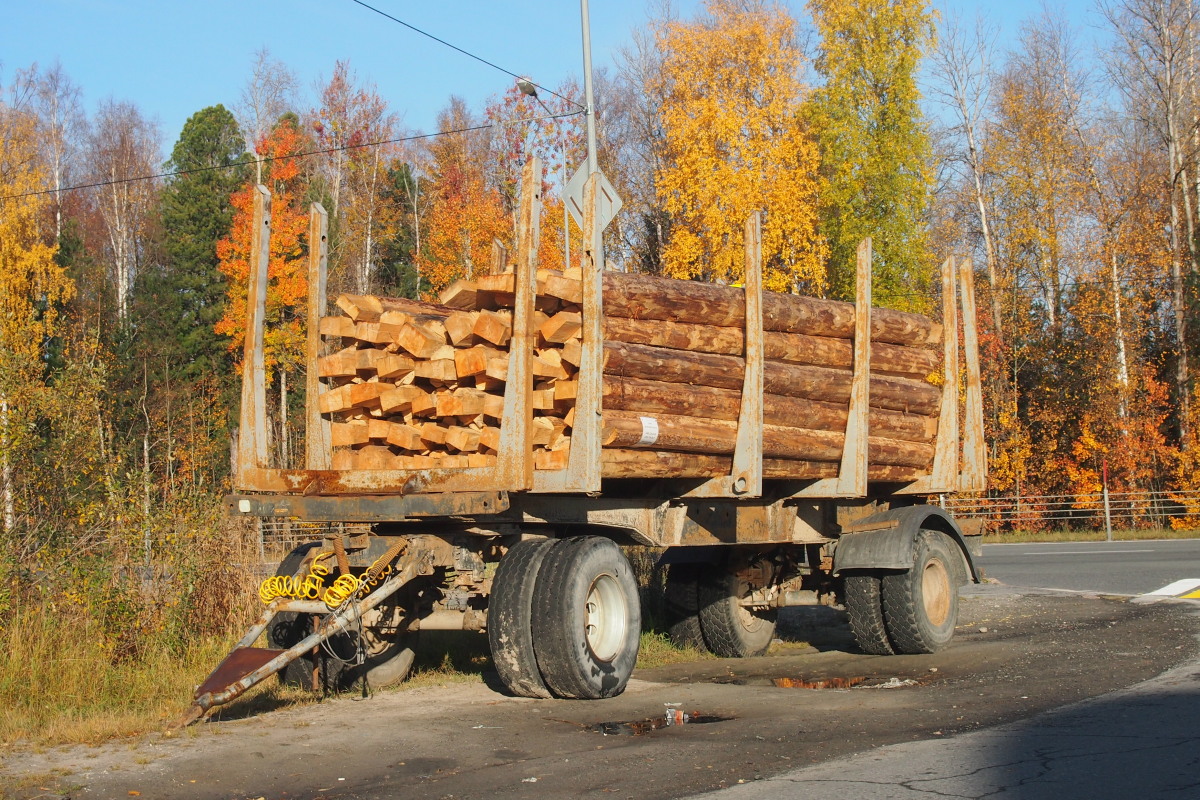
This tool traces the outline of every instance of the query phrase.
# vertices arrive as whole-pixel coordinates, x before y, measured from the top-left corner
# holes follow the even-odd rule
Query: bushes
[[[0,703],[12,711],[0,723],[0,741],[10,742],[19,737],[37,741],[90,741],[159,727],[185,710],[193,687],[211,670],[248,625],[257,569],[257,543],[222,517],[218,498],[196,497],[163,504],[149,521],[122,520],[126,527],[110,527],[110,534],[82,548],[44,546],[28,561],[18,560],[10,548],[0,565]]]

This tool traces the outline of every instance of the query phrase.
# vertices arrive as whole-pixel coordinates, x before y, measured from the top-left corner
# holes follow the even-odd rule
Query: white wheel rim
[[[612,661],[622,649],[628,623],[628,610],[620,584],[612,574],[602,574],[595,579],[590,586],[585,605],[585,629],[587,642],[594,655],[601,661]]]

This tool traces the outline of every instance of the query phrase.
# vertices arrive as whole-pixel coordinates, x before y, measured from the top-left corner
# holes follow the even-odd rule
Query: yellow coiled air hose
[[[389,551],[374,562],[361,579],[350,573],[339,575],[329,587],[324,586],[330,571],[329,567],[321,562],[333,556],[332,550],[317,555],[306,574],[302,578],[276,575],[263,580],[258,589],[259,599],[266,605],[280,597],[292,599],[322,600],[329,608],[336,609],[365,587],[373,589],[391,570],[390,561],[396,556]]]

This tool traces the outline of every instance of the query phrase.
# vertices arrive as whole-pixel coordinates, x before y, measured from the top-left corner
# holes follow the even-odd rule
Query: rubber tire
[[[342,664],[336,688],[341,691],[352,688],[363,678],[370,689],[379,689],[399,683],[407,678],[413,666],[420,637],[419,631],[398,633],[382,651],[368,656],[361,665],[353,664]],[[352,653],[357,656],[357,633],[337,635],[331,639],[330,646],[335,653]],[[324,660],[328,663],[334,661],[327,653]],[[405,587],[399,591],[405,592]]]
[[[777,614],[775,609],[755,612],[740,605],[739,601],[743,593],[741,583],[736,575],[723,566],[708,566],[701,575],[698,586],[699,616],[704,639],[710,651],[721,657],[736,658],[760,656],[765,654],[774,638]]]
[[[541,677],[533,644],[532,613],[537,577],[546,554],[558,543],[556,539],[527,539],[516,543],[501,559],[495,573],[488,603],[488,620],[487,631],[493,664],[504,686],[515,696],[549,698],[552,694]]]
[[[704,565],[695,563],[675,563],[669,564],[664,589],[664,610],[666,630],[672,642],[679,647],[691,647],[702,652],[708,652],[708,646],[704,639],[699,616],[699,583]]]
[[[603,537],[585,536],[563,540],[546,554],[536,582],[532,631],[537,663],[546,686],[558,697],[580,699],[598,699],[616,696],[623,692],[635,666],[640,644],[641,616],[637,583],[629,562],[615,543]],[[598,609],[605,618],[589,629],[589,615]]]
[[[368,687],[372,689],[378,689],[400,683],[408,677],[415,659],[416,651],[412,635],[406,635],[384,652],[367,658],[362,666],[348,669],[344,672],[343,688],[350,688],[364,672]]]
[[[952,639],[958,615],[958,593],[956,583],[956,559],[962,560],[956,544],[947,536],[935,531],[922,530],[915,540],[914,568],[905,572],[886,574],[882,580],[882,600],[887,631],[897,653],[916,654],[937,652]]]
[[[888,635],[882,604],[881,577],[875,573],[859,573],[844,576],[844,593],[847,613],[851,629],[860,649],[869,654],[876,655],[892,655],[896,652]]]

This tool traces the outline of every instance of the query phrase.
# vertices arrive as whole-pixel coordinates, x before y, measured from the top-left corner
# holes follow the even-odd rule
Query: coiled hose
[[[260,584],[258,591],[259,598],[265,605],[278,598],[321,600],[331,609],[335,609],[351,599],[364,589],[372,589],[391,572],[391,563],[407,545],[406,540],[400,540],[374,562],[361,578],[347,571],[337,577],[328,588],[325,584],[331,569],[323,562],[335,555],[333,551],[325,551],[318,554],[311,563],[308,572],[302,577],[279,575],[269,577]]]

